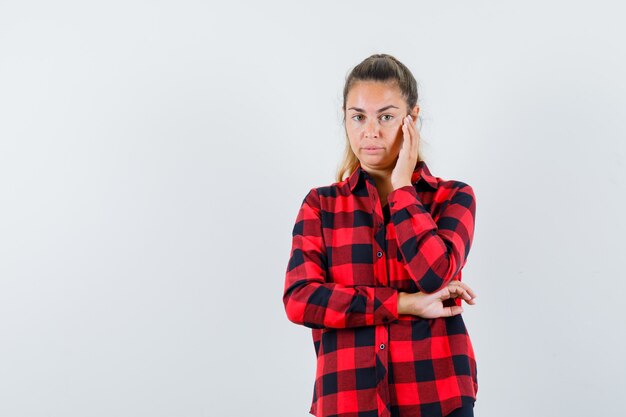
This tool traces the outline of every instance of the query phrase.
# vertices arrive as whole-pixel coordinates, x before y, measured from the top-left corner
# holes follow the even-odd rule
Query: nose
[[[380,128],[378,120],[376,118],[372,118],[366,124],[364,128],[365,136],[367,138],[378,138],[379,136],[379,128]]]

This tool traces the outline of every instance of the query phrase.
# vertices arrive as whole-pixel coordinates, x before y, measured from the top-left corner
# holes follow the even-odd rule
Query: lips
[[[380,150],[381,151],[384,149],[380,147],[363,147],[362,149],[362,153],[367,154],[380,154]]]

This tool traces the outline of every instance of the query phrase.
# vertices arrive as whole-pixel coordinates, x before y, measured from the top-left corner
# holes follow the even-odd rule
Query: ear
[[[420,109],[419,105],[415,105],[410,113],[410,114],[414,121],[416,121],[419,113]]]

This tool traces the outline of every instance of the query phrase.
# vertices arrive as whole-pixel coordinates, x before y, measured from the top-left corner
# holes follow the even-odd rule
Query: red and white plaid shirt
[[[317,362],[312,404],[309,413],[319,417],[440,417],[465,404],[473,404],[478,390],[475,355],[462,315],[432,319],[397,314],[398,291],[432,293],[446,286],[453,278],[459,281],[472,243],[475,218],[475,197],[472,187],[460,181],[446,180],[432,176],[425,162],[419,160],[409,185],[395,189],[387,197],[388,204],[381,206],[374,180],[360,165],[343,181],[311,189],[302,202],[292,233],[292,247],[286,273],[283,300],[288,319],[293,322],[311,328]],[[461,298],[445,300],[445,306],[461,305]]]

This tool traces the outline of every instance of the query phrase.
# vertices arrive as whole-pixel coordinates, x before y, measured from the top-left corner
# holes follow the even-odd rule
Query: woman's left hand
[[[391,175],[391,182],[394,189],[411,184],[411,178],[417,162],[420,139],[420,135],[411,116],[407,115],[403,120],[402,130],[403,132],[403,143],[394,168]]]
[[[433,293],[426,293],[420,292],[412,293],[398,292],[398,314],[408,314],[428,319],[452,316],[463,313],[463,308],[456,305],[445,307],[443,301],[453,298],[462,298],[467,304],[476,305],[476,294],[468,285],[458,280],[452,280],[443,288]]]

